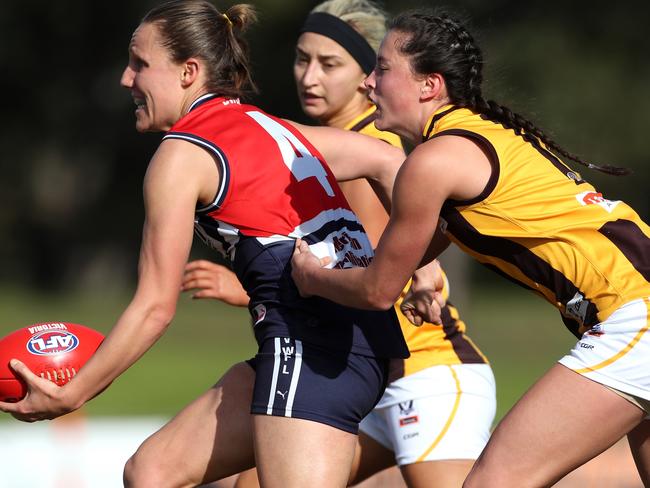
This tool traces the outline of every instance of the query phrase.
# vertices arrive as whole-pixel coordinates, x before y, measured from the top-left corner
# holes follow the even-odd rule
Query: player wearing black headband
[[[396,374],[374,411],[361,422],[357,451],[351,473],[350,484],[357,483],[390,466],[397,464],[409,486],[459,487],[487,440],[495,411],[495,392],[493,374],[484,357],[464,334],[465,326],[454,307],[448,304],[443,310],[444,325],[425,324],[419,328],[412,325],[400,311],[400,300],[396,307],[411,354],[409,359],[392,363]],[[299,100],[305,113],[320,124],[363,133],[401,148],[400,139],[395,134],[377,130],[373,124],[377,108],[368,100],[364,80],[374,67],[377,49],[385,33],[385,14],[368,0],[330,0],[318,5],[306,19],[297,41],[294,72]],[[359,217],[375,247],[387,221],[386,213],[365,179],[339,183],[350,205]],[[234,287],[223,285],[229,272],[210,263],[196,262],[190,264],[192,279],[206,279],[215,286],[204,286],[200,293],[237,304],[248,304],[248,296],[233,293]],[[236,485],[240,488],[257,486],[253,470],[241,476]]]
[[[376,59],[376,53],[365,38],[350,24],[336,16],[326,12],[313,12],[308,16],[300,33],[310,32],[322,35],[333,40],[347,51],[359,65],[364,73],[367,75],[373,70]]]

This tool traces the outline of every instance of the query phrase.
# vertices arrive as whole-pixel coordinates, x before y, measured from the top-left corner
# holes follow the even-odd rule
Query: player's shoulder
[[[408,155],[403,165],[404,170],[414,171],[433,170],[438,169],[453,158],[454,148],[445,142],[438,140],[428,140],[416,146]]]
[[[269,116],[255,106],[236,103],[227,106],[222,103],[207,103],[190,112],[184,117],[166,134],[165,139],[174,137],[191,136],[194,140],[198,140],[201,145],[217,146],[223,149],[224,145],[229,146],[234,145],[239,147],[241,142],[250,138],[259,139],[261,127],[253,114],[264,114],[265,118]]]
[[[426,192],[436,189],[450,193],[465,180],[471,177],[471,165],[467,165],[459,153],[455,142],[436,138],[427,141],[415,147],[403,163],[398,174],[399,185],[419,189]]]
[[[483,148],[477,144],[474,140],[460,135],[441,135],[441,136],[430,139],[417,146],[408,156],[407,161],[417,161],[419,165],[423,165],[431,168],[442,169],[453,169],[457,171],[462,171],[464,167],[470,172],[474,162],[482,162],[488,159]]]
[[[212,98],[191,108],[189,112],[185,115],[177,122],[176,126],[223,126],[227,127],[239,123],[251,120],[247,113],[254,112],[262,112],[262,110],[255,106],[242,103],[237,99]]]

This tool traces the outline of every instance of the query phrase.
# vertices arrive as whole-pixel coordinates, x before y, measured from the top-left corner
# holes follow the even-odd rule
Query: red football
[[[59,322],[61,323],[41,323],[22,328],[0,339],[0,401],[15,402],[23,398],[26,393],[26,387],[23,381],[16,377],[13,371],[9,366],[9,361],[14,358],[23,362],[32,372],[61,386],[69,381],[95,352],[104,338],[102,334],[90,328],[77,324]]]

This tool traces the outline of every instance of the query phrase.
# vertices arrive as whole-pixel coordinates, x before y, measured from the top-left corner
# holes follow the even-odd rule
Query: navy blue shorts
[[[374,407],[382,396],[387,383],[388,360],[344,352],[310,344],[292,338],[276,337],[264,341],[255,357],[247,362],[257,371],[251,408],[251,413],[304,419],[323,423],[354,434],[358,434],[358,424]]]

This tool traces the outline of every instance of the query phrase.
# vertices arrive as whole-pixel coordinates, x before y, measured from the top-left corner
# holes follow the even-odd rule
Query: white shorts
[[[495,380],[490,366],[485,364],[435,365],[434,366],[391,382],[375,409],[363,419],[359,427],[361,431],[395,453],[396,462],[399,466],[425,461],[455,459],[476,459],[487,442],[496,409]]]
[[[584,334],[567,356],[563,356],[559,363],[596,382],[629,395],[646,401],[650,401],[650,333],[648,333],[650,325],[650,298],[633,300],[620,307],[604,321],[596,325]]]

